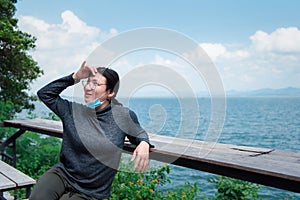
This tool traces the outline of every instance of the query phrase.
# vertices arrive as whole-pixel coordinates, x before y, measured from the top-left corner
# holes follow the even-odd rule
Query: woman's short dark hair
[[[114,95],[111,100],[112,100],[112,102],[116,104],[120,104],[115,98],[116,94],[117,95],[119,88],[119,86],[120,82],[118,73],[112,69],[104,67],[99,67],[98,66],[97,71],[105,77],[107,82],[106,81],[107,86],[106,90],[108,91],[109,90],[112,92],[114,92]]]

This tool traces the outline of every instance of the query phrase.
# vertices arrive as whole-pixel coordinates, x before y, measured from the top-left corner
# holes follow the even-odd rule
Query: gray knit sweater
[[[140,127],[137,117],[133,111],[125,107],[111,104],[97,112],[79,103],[71,102],[60,97],[59,94],[68,87],[74,85],[74,80],[71,75],[61,78],[50,83],[38,91],[38,95],[41,100],[48,107],[61,118],[63,125],[63,138],[60,156],[60,162],[53,166],[61,169],[75,190],[95,198],[100,199],[106,198],[110,196],[110,188],[115,174],[118,168],[122,149],[126,135],[132,144],[138,144],[142,141],[149,142],[148,136],[144,129]]]

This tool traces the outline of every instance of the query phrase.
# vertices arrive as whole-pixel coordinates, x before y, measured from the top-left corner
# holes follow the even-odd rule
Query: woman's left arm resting
[[[134,151],[132,156],[131,161],[134,161],[134,170],[138,172],[143,172],[147,169],[149,162],[149,152],[150,144],[145,141],[141,141],[137,146]]]

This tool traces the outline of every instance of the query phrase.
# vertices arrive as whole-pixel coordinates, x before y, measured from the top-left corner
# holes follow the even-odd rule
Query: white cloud
[[[251,41],[251,44],[247,46],[229,44],[211,43],[204,43],[200,45],[207,53],[218,68],[224,83],[226,89],[248,90],[268,87],[273,88],[279,88],[291,86],[296,87],[300,87],[299,78],[300,80],[300,68],[299,64],[300,58],[300,31],[294,27],[287,28],[279,28],[270,33],[267,33],[263,31],[257,31],[250,37]]]
[[[249,52],[246,50],[241,49],[239,50],[228,50],[225,45],[218,43],[203,43],[199,45],[208,55],[212,61],[216,61],[224,59],[243,59],[248,57],[249,56]]]
[[[107,32],[103,32],[97,27],[90,26],[80,19],[71,11],[66,10],[61,15],[62,22],[58,24],[50,24],[40,19],[30,16],[20,16],[19,19],[18,25],[21,30],[30,34],[37,38],[35,51],[31,53],[33,57],[44,71],[44,75],[40,78],[32,85],[32,92],[35,93],[38,88],[57,77],[68,74],[78,69],[82,61],[104,40],[117,34],[117,30],[112,29]]]
[[[37,46],[39,50],[44,49],[56,49],[70,47],[83,47],[92,43],[98,42],[99,44],[100,41],[117,34],[117,32],[115,29],[111,29],[108,33],[101,32],[101,30],[97,27],[88,26],[88,25],[77,17],[73,12],[69,11],[64,11],[61,15],[62,20],[61,24],[49,24],[44,21],[31,16],[21,16],[19,19],[19,27],[23,30],[28,32],[37,37]]]
[[[201,45],[200,43],[200,47],[203,48],[203,49],[208,55],[212,60],[216,60],[219,57],[225,54],[226,52],[227,51],[225,46],[221,44],[217,43],[217,44],[206,43],[202,43]]]
[[[300,53],[300,30],[297,29],[299,28],[294,27],[291,27],[287,28],[279,28],[277,29],[273,32],[269,34],[265,32],[260,30],[250,37],[251,40],[255,49],[259,51],[275,52],[284,53]]]

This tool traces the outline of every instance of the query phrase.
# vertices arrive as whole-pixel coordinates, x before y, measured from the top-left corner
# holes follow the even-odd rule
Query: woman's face
[[[102,74],[98,73],[97,72],[95,76],[91,76],[88,78],[88,82],[84,87],[84,98],[86,103],[90,102],[98,98],[101,100],[99,101],[103,101],[109,97],[109,93],[110,92],[106,91],[107,84],[106,86],[106,79]]]

